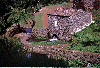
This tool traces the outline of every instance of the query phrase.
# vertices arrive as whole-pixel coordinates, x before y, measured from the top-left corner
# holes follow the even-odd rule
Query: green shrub
[[[39,38],[35,38],[38,39],[48,39],[48,37],[37,37]]]

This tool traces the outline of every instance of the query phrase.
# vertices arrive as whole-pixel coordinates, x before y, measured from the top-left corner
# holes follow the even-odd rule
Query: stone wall
[[[66,50],[67,47],[69,47],[67,44],[55,45],[56,46],[52,45],[47,46],[43,45],[34,45],[31,43],[30,43],[27,41],[25,40],[28,38],[28,34],[24,33],[20,34],[22,35],[22,39],[21,37],[20,39],[22,43],[23,45],[24,43],[23,48],[26,52],[27,50],[31,52],[40,53],[46,54],[48,57],[52,56],[55,60],[58,56],[59,57],[63,59],[67,58],[65,59],[70,60],[70,59],[75,60],[82,60],[82,61],[86,60],[90,63],[96,64],[94,63],[100,63],[100,54],[98,53],[93,53],[80,51],[70,50]]]
[[[66,50],[66,46],[65,48],[66,45],[62,44],[64,45],[59,46],[61,45],[54,45],[56,46],[52,45],[51,46],[49,45],[50,46],[38,45],[31,45],[26,47],[25,45],[24,49],[26,50],[30,50],[28,51],[38,53],[43,53],[47,55],[48,57],[52,56],[55,60],[58,56],[59,57],[63,59],[67,58],[65,59],[69,60],[73,59],[71,60],[82,60],[82,61],[86,60],[90,63],[95,64],[96,63],[100,63],[100,54],[98,53],[94,53],[86,52],[71,50]]]
[[[52,37],[54,33],[55,34],[58,36],[58,39],[67,41],[71,40],[72,37],[71,36],[73,33],[78,32],[78,31],[84,29],[82,28],[86,27],[86,25],[90,24],[92,20],[92,14],[84,11],[81,9],[77,10],[71,9],[73,8],[69,9],[65,9],[65,10],[63,8],[61,9],[62,8],[58,8],[56,9],[52,12],[49,14],[48,15],[48,27],[51,38]],[[69,11],[67,13],[68,15],[65,14],[64,16],[64,12],[63,14],[64,10],[66,14],[66,11]],[[63,10],[63,12],[61,13],[62,9]],[[56,22],[56,26],[55,24]],[[72,11],[74,12],[71,12]]]
[[[48,37],[48,29],[46,28],[39,29],[33,28],[32,30],[34,38],[35,37]]]
[[[67,41],[71,40],[71,36],[69,32],[69,20],[68,22],[69,18],[70,17],[64,17],[54,16],[48,15],[48,26],[50,37],[52,37],[55,33],[57,35],[58,39]],[[55,21],[57,21],[57,26],[55,26]],[[68,37],[69,37],[69,38],[68,39]]]
[[[88,25],[91,24],[92,18],[92,14],[84,11],[81,9],[80,8],[77,12],[77,13],[74,14],[70,16],[69,22],[71,24],[69,25],[73,25],[71,26],[70,27],[71,34],[78,32],[78,30],[81,30]]]

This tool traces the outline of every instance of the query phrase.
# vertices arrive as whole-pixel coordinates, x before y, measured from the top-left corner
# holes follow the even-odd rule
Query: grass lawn
[[[39,29],[42,28],[43,28],[42,20],[43,16],[43,13],[38,13],[40,14],[36,15],[35,20],[36,20],[36,24],[35,27]]]
[[[37,42],[30,42],[35,45],[40,45],[44,44],[45,46],[50,45],[55,45],[66,44],[66,42],[63,42],[59,40],[55,40],[57,41],[49,42],[45,41]]]

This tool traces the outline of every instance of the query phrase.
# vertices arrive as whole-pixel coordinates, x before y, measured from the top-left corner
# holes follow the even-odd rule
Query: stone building
[[[100,7],[100,0],[73,0],[73,7],[78,9],[82,9],[86,11],[88,11],[90,9],[99,9]]]
[[[90,24],[92,20],[92,14],[84,11],[81,9],[77,10],[72,8],[63,8],[61,7],[56,9],[50,13],[46,14],[48,15],[48,28],[50,37],[53,37],[55,34],[58,38],[58,39],[66,41],[68,41],[72,39],[72,34],[78,31],[78,30],[82,30],[86,25],[86,24]]]

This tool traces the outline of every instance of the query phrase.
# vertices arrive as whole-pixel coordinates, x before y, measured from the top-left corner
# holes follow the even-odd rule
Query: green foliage
[[[22,46],[21,42],[19,42],[16,40],[8,40],[8,38],[4,37],[5,38],[0,38],[0,40],[1,42],[2,40],[2,43],[0,42],[1,44],[0,43],[0,47],[2,47],[2,50],[14,53],[18,51],[18,50],[21,51],[22,50]]]
[[[86,42],[86,43],[90,41],[90,42],[94,42],[97,43],[95,42],[100,41],[100,36],[94,35],[93,33],[93,35],[89,33],[87,33],[81,37],[80,38],[80,42]]]
[[[16,8],[20,7],[25,8],[25,6],[26,6],[28,1],[26,0],[21,1],[13,0],[15,1],[11,1],[13,2],[12,6],[15,8]]]
[[[1,9],[0,14],[0,34],[2,34],[6,32],[6,27],[8,23],[6,21],[7,16],[5,17],[3,17],[4,14],[10,11],[9,4],[7,0],[4,0],[0,1],[0,11]]]
[[[4,20],[1,20],[0,23],[0,34],[2,34],[6,32],[6,30],[7,22],[6,24]]]
[[[97,22],[95,23],[100,23],[100,14],[98,14],[97,19],[95,19],[93,20]]]
[[[48,42],[46,41],[36,42],[32,41],[34,42],[30,42],[35,45],[40,45],[44,44],[45,46],[48,45],[55,45],[66,44],[66,42],[63,42],[59,40],[55,40],[57,41]]]
[[[95,23],[100,23],[100,8],[99,10],[93,9],[94,10],[90,10],[92,11],[92,15],[95,17],[97,18],[93,20],[97,22]]]
[[[84,61],[76,60],[78,61],[74,60],[69,60],[68,63],[69,61],[69,65],[73,67],[73,66],[76,67],[82,67],[86,66],[86,62],[85,64]]]
[[[26,10],[24,9],[17,8],[19,9],[17,9],[13,8],[11,12],[5,14],[5,16],[9,14],[10,14],[7,20],[9,24],[10,22],[15,23],[19,23],[17,22],[26,23],[24,22],[30,18],[32,19],[33,17],[31,13],[26,12]]]
[[[49,37],[37,37],[39,38],[35,38],[38,39],[47,39]]]
[[[62,3],[62,6],[66,8],[71,8],[73,4],[73,3],[70,2],[66,4],[66,2]]]
[[[94,10],[90,10],[92,11],[92,15],[97,17],[98,15],[99,13],[100,15],[100,8],[99,10],[93,9]]]
[[[82,51],[87,52],[100,53],[100,33],[98,32],[93,32],[92,26],[96,25],[95,24],[91,24],[90,26],[77,33],[73,34],[73,42],[68,44],[70,45],[70,47],[66,49],[74,50],[78,50]]]
[[[28,6],[27,5],[29,4],[27,2],[26,0],[23,1],[17,1],[17,0],[12,1],[12,0],[9,0],[9,1],[5,0],[0,2],[0,10],[2,10],[2,11],[0,11],[0,15],[2,20],[0,20],[0,23],[1,25],[0,25],[0,33],[4,33],[4,32],[7,32],[5,31],[7,27],[10,27],[13,24],[15,23],[21,22],[22,25],[24,23],[24,24],[26,23],[26,20],[29,20],[29,18],[32,20],[33,19],[33,15],[30,13],[30,11],[29,12],[28,11],[26,11],[26,9],[29,10],[27,9]],[[26,6],[27,6],[27,7]],[[24,9],[25,8],[25,9]]]
[[[66,7],[66,2],[62,3],[62,6],[65,7]]]

